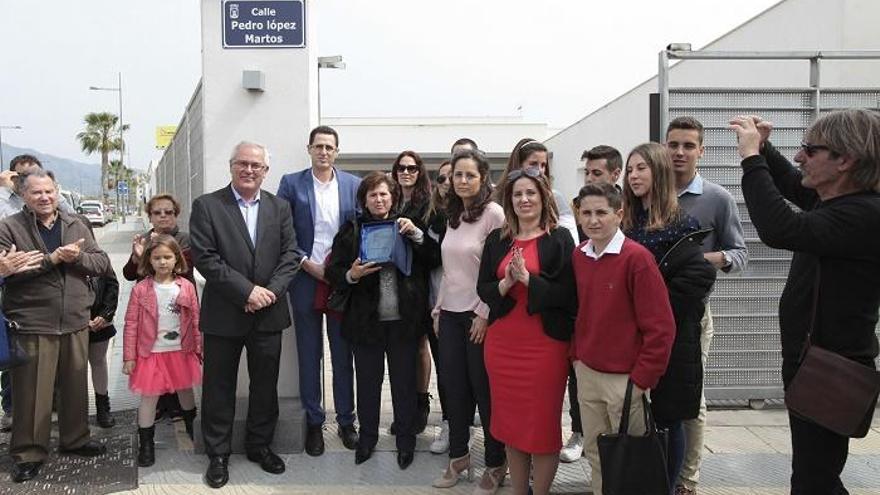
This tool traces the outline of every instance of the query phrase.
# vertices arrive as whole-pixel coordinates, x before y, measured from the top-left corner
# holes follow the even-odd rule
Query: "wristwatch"
[[[733,262],[731,256],[725,251],[721,251],[722,255],[723,255],[724,263],[722,268],[728,268],[733,265],[732,264]]]

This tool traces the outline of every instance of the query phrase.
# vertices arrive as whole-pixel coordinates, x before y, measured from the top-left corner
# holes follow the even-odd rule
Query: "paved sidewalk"
[[[230,483],[222,490],[211,490],[202,483],[202,476],[207,466],[206,457],[194,453],[181,423],[157,425],[157,462],[153,467],[139,470],[139,488],[129,493],[162,494],[220,493],[263,494],[428,494],[470,494],[474,485],[464,480],[453,489],[441,490],[430,488],[430,482],[443,471],[447,460],[446,455],[434,455],[427,451],[435,430],[431,426],[418,439],[415,461],[405,472],[397,469],[393,438],[386,433],[391,421],[390,393],[386,379],[383,394],[382,434],[374,457],[358,467],[354,463],[354,453],[343,448],[336,434],[335,426],[328,426],[324,433],[328,451],[316,459],[303,454],[282,456],[287,464],[287,472],[279,476],[266,474],[242,456],[232,456],[230,463]],[[786,495],[790,468],[790,441],[785,410],[713,410],[709,412],[700,495],[738,494]],[[880,419],[875,419],[873,429],[867,438],[851,442],[851,454],[844,475],[844,481],[851,494],[880,494]],[[132,283],[123,280],[120,275],[121,290],[117,323],[120,334],[114,341],[109,363],[111,399],[114,410],[135,408],[139,400],[128,392],[126,377],[117,371],[121,368],[121,324]],[[125,225],[110,224],[97,234],[118,272],[127,260],[132,236],[141,230],[142,223],[131,221]],[[583,460],[570,464],[561,464],[554,486],[554,493],[587,493],[589,489],[589,465]],[[482,472],[482,433],[474,428],[474,462],[478,477]],[[328,409],[332,410],[331,369],[326,369],[325,392]],[[436,398],[432,404],[431,424],[437,424],[439,404]],[[562,419],[564,437],[569,433],[569,415],[564,411]],[[508,485],[498,493],[513,493]]]

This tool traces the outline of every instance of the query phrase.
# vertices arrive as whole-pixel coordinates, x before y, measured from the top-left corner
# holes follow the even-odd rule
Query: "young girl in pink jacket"
[[[154,418],[159,395],[178,392],[187,432],[192,439],[192,427],[196,412],[192,387],[201,383],[201,338],[199,330],[199,306],[195,289],[191,282],[181,276],[187,269],[180,247],[174,238],[168,235],[159,235],[150,240],[141,259],[139,271],[145,278],[132,289],[125,318],[123,364],[123,373],[129,376],[129,388],[142,396],[138,411],[138,429],[139,441],[138,466],[149,467],[155,462],[154,439]]]

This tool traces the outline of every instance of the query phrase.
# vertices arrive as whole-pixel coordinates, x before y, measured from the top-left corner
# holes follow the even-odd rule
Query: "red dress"
[[[508,296],[516,300],[516,305],[509,313],[489,325],[484,347],[485,363],[489,378],[491,398],[491,416],[490,431],[496,439],[518,450],[533,454],[557,454],[562,445],[561,414],[568,369],[569,343],[556,340],[544,334],[541,314],[528,315],[527,310],[527,287],[518,282],[508,291]],[[514,240],[514,246],[522,248],[526,267],[532,276],[540,272],[537,244],[540,237],[524,241]],[[512,256],[512,251],[502,261],[497,270],[498,279],[503,279],[505,269]]]

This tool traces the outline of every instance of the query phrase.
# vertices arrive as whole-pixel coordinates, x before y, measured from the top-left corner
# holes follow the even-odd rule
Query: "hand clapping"
[[[18,251],[13,243],[8,252],[4,251],[0,252],[0,277],[5,277],[38,268],[42,263],[44,255],[41,251],[37,250],[27,252],[23,251]]]

